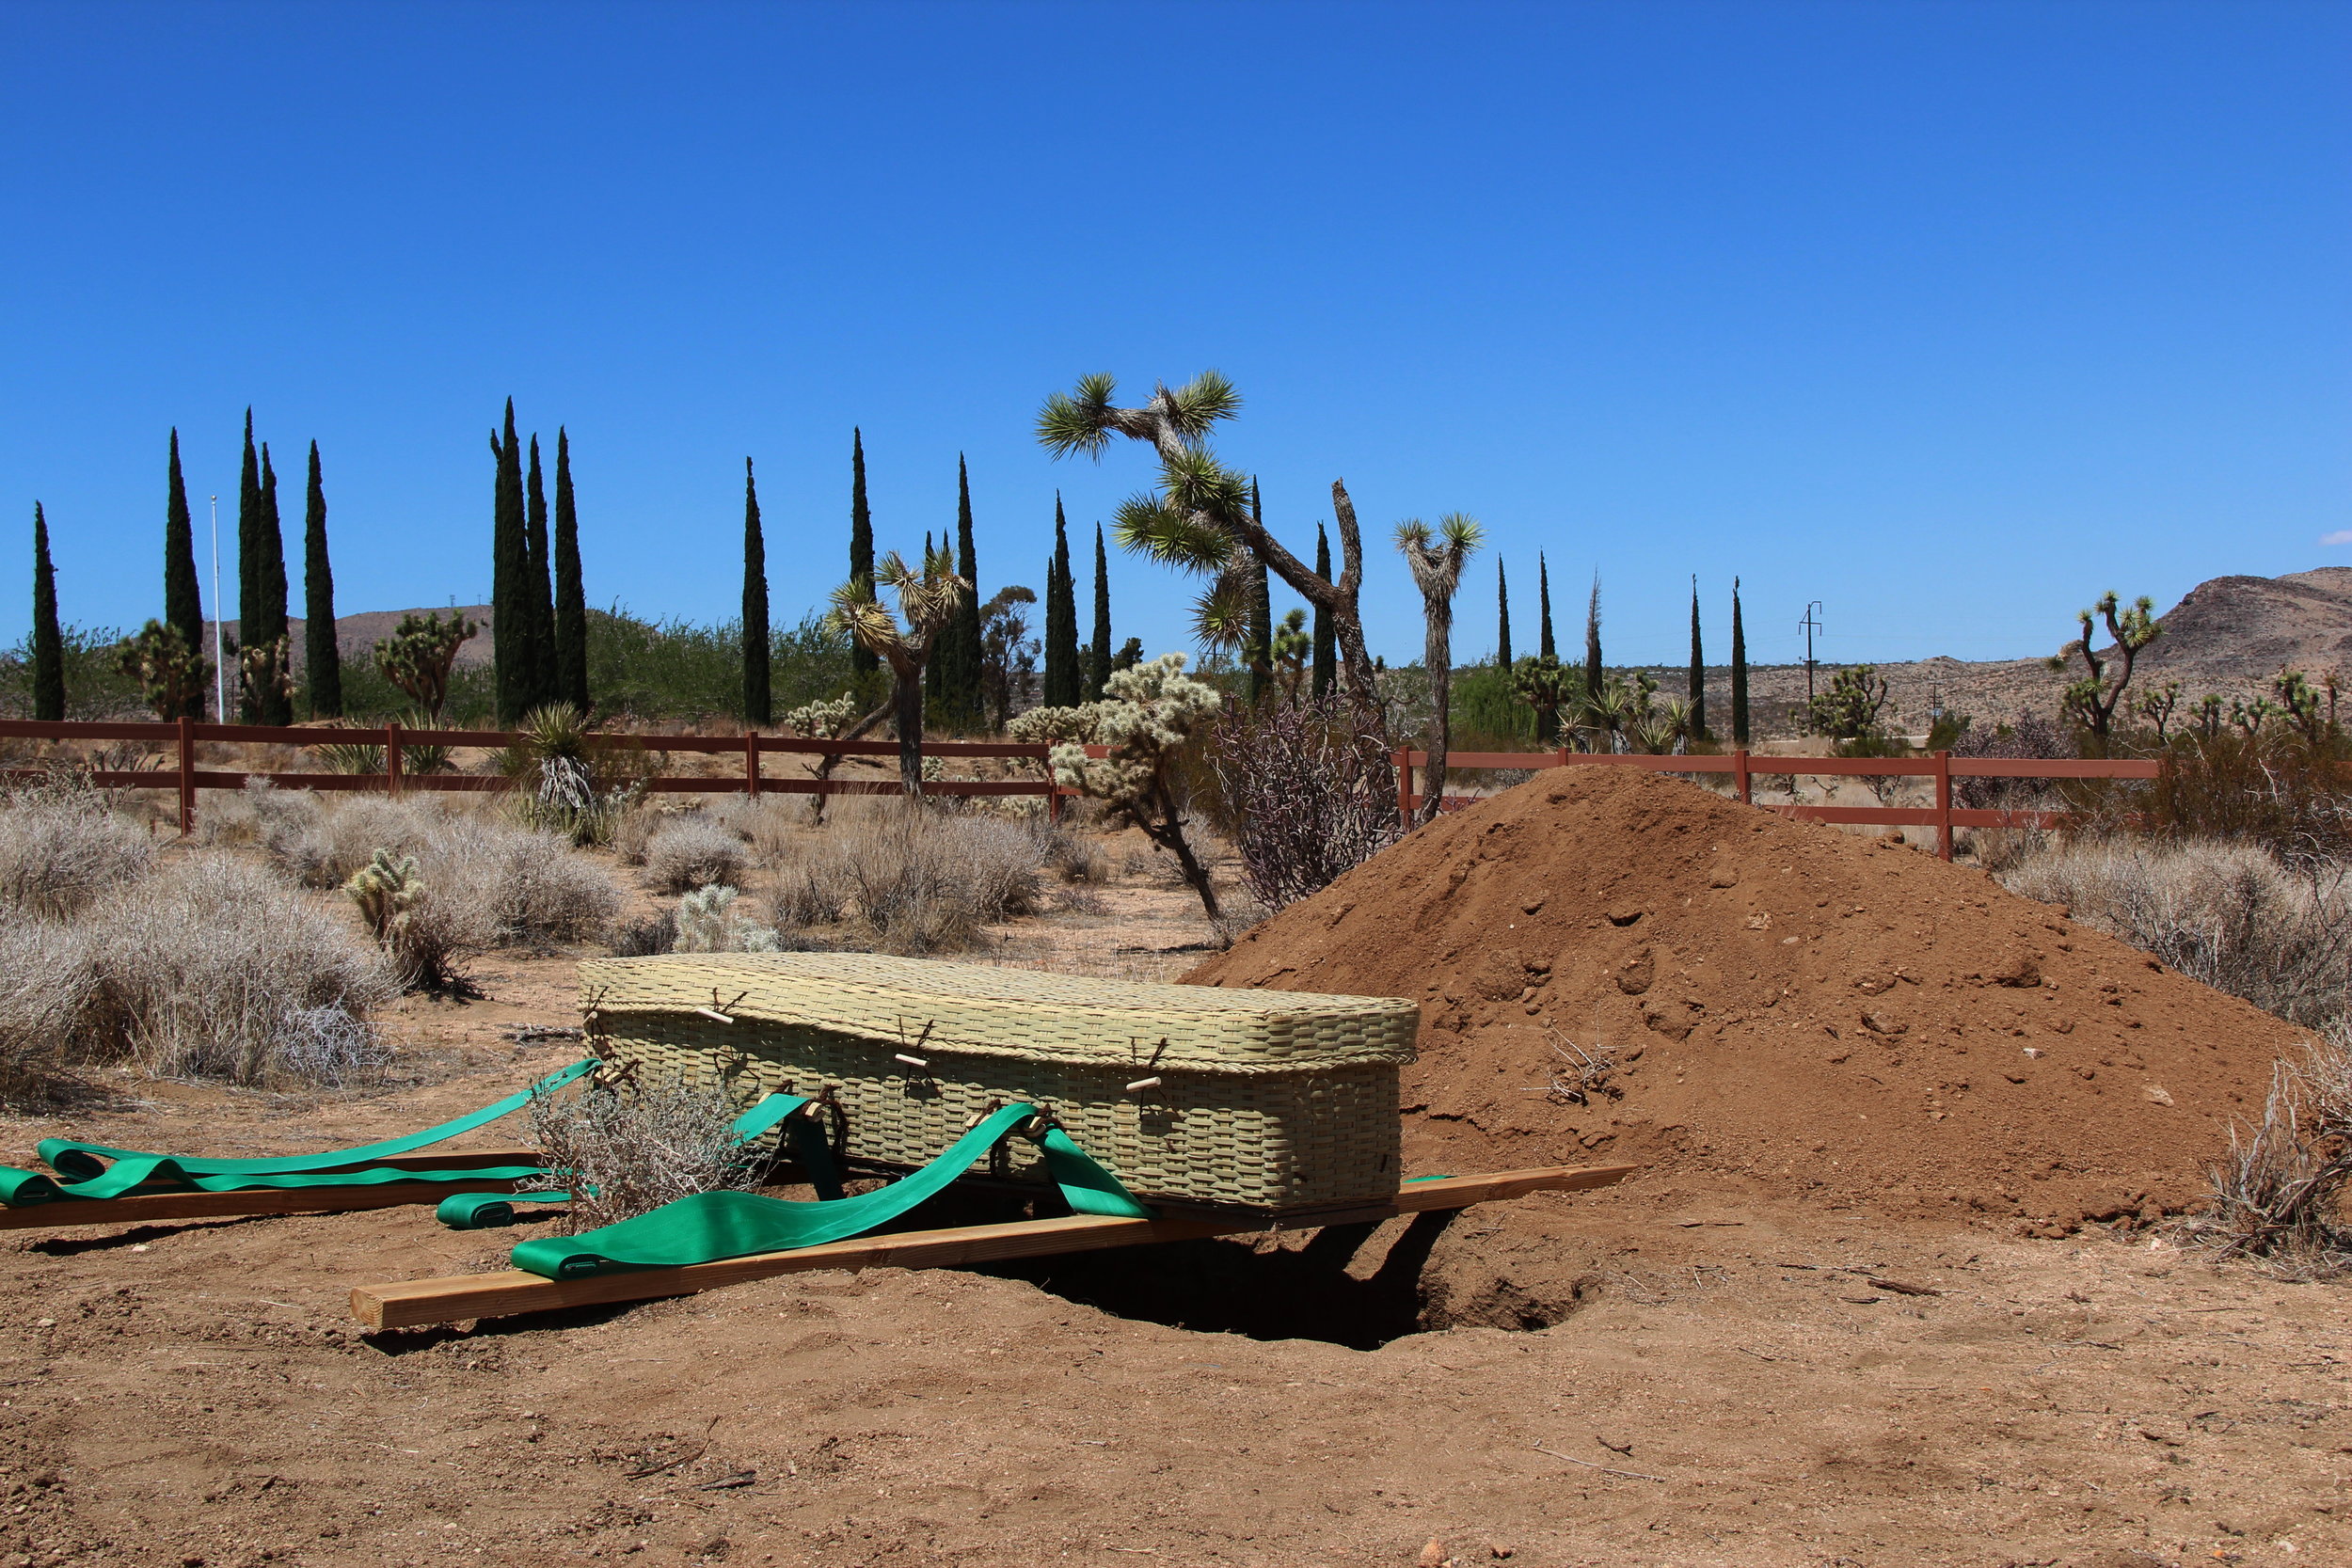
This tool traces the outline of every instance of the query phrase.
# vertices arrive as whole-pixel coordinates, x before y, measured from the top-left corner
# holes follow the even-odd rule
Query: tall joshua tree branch
[[[1038,417],[1037,438],[1056,457],[1081,454],[1099,459],[1116,436],[1147,442],[1162,461],[1160,492],[1135,497],[1120,508],[1117,531],[1121,544],[1166,564],[1213,578],[1200,613],[1211,625],[1230,619],[1241,593],[1240,571],[1251,554],[1333,623],[1348,693],[1357,705],[1377,709],[1373,663],[1365,647],[1357,604],[1362,575],[1362,541],[1355,510],[1342,481],[1332,483],[1334,513],[1341,537],[1343,570],[1334,581],[1290,553],[1251,514],[1248,481],[1216,462],[1205,439],[1215,424],[1236,415],[1243,400],[1218,372],[1207,371],[1179,389],[1156,383],[1152,398],[1139,408],[1115,406],[1115,379],[1103,373],[1083,377],[1073,393],[1050,395]]]
[[[1478,524],[1467,515],[1456,513],[1441,517],[1436,534],[1417,518],[1398,523],[1394,538],[1425,601],[1425,664],[1430,675],[1433,709],[1426,747],[1428,757],[1425,792],[1420,814],[1422,822],[1433,821],[1441,808],[1450,740],[1450,700],[1452,602],[1466,563],[1484,537]]]

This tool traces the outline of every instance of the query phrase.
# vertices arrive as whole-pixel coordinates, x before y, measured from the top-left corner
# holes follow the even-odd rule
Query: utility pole
[[[211,538],[215,614],[215,705],[216,722],[230,722],[226,702],[225,664],[223,658],[223,623],[225,609],[221,599],[217,520],[217,494],[211,496]]]
[[[1814,645],[1815,635],[1824,629],[1817,615],[1822,608],[1821,601],[1811,601],[1799,626],[1805,636],[1805,661],[1808,703],[1815,697],[1815,681],[1816,662]]]

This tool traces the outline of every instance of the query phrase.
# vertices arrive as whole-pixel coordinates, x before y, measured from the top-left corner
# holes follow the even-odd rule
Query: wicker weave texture
[[[802,1094],[831,1086],[848,1115],[850,1154],[904,1164],[926,1162],[994,1104],[1024,1101],[1049,1104],[1078,1142],[1140,1194],[1279,1209],[1345,1201],[1392,1193],[1399,1180],[1398,1063],[1410,1058],[1416,1006],[1392,1000],[1129,984],[861,954],[594,959],[582,965],[583,1005],[606,1052],[660,1074],[764,1091],[789,1082]],[[1024,1145],[1014,1145],[1013,1174],[1034,1173]]]

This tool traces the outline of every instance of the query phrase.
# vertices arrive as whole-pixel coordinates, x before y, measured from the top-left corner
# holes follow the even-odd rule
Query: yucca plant
[[[1484,539],[1479,524],[1466,514],[1453,513],[1441,517],[1435,532],[1417,518],[1398,523],[1393,537],[1424,599],[1425,627],[1424,664],[1431,682],[1432,720],[1426,741],[1428,756],[1425,797],[1421,809],[1422,821],[1433,820],[1441,809],[1450,740],[1451,646],[1452,601],[1468,559]]]
[[[644,749],[630,739],[596,734],[583,711],[569,703],[545,704],[526,713],[517,729],[516,741],[493,758],[501,772],[523,784],[516,810],[529,825],[562,832],[580,846],[609,839],[614,820],[641,796],[648,771]]]

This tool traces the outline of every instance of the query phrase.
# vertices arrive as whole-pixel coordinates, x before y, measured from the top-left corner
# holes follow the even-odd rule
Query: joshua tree
[[[1299,702],[1313,645],[1305,610],[1293,607],[1274,629],[1270,643],[1270,657],[1286,699],[1293,704]]]
[[[2272,685],[2285,717],[2309,741],[2317,745],[2336,730],[2336,677],[2332,672],[2322,673],[2321,685],[2315,687],[2302,672],[2284,668],[2273,679]]]
[[[911,567],[896,550],[878,562],[876,579],[855,578],[833,591],[830,620],[858,644],[889,664],[895,685],[890,709],[895,712],[902,787],[910,797],[921,796],[925,669],[946,629],[954,622],[959,606],[970,591],[970,584],[955,573],[952,543],[946,541],[927,551],[921,570]],[[895,594],[903,626],[878,602],[877,583]],[[861,733],[882,716],[880,709],[851,733]]]
[[[1434,820],[1441,807],[1450,739],[1450,697],[1452,600],[1468,559],[1484,538],[1478,523],[1466,514],[1454,513],[1441,516],[1435,533],[1417,518],[1398,523],[1393,536],[1424,599],[1425,629],[1424,661],[1431,681],[1432,717],[1427,741],[1427,787],[1421,812],[1422,821]]]
[[[430,721],[437,721],[446,702],[451,673],[460,646],[479,631],[479,626],[458,613],[444,623],[437,611],[420,619],[413,614],[405,615],[390,638],[378,642],[373,654],[379,669],[391,683],[410,698]]]
[[[1035,670],[1040,642],[1030,635],[1025,606],[1036,604],[1035,592],[1019,584],[998,590],[980,610],[982,696],[993,717],[992,730],[1001,732],[1008,722],[1013,702],[1025,695],[1027,679]]]
[[[1829,689],[1810,701],[1805,711],[1814,730],[1844,742],[1874,733],[1888,698],[1889,684],[1878,675],[1874,666],[1861,665],[1837,671]]]
[[[2141,696],[2136,705],[2136,711],[2153,724],[2159,746],[2168,742],[2169,723],[2178,705],[2181,689],[2179,682],[2166,682]]]
[[[1357,608],[1363,563],[1360,530],[1343,482],[1334,481],[1332,492],[1343,566],[1336,581],[1313,570],[1272,537],[1251,511],[1249,481],[1219,464],[1206,443],[1211,428],[1239,411],[1241,395],[1222,374],[1209,370],[1178,389],[1156,384],[1152,401],[1137,409],[1114,406],[1115,380],[1105,373],[1083,377],[1072,394],[1055,393],[1044,403],[1036,426],[1040,443],[1058,457],[1079,453],[1097,458],[1119,435],[1152,444],[1162,463],[1158,493],[1133,497],[1119,509],[1115,531],[1122,546],[1212,579],[1198,612],[1206,621],[1247,621],[1247,570],[1253,556],[1331,621],[1350,698],[1375,712],[1379,700]]]
[[[119,670],[138,682],[143,698],[160,720],[170,720],[198,710],[211,676],[211,663],[188,645],[176,626],[149,620],[136,637],[127,639],[117,647]]]
[[[1559,735],[1559,713],[1564,707],[1572,711],[1581,705],[1582,684],[1580,671],[1562,664],[1553,653],[1518,658],[1511,669],[1511,691],[1517,700],[1534,708],[1538,716],[1538,736]]]
[[[2143,594],[2127,610],[2121,610],[2118,594],[2110,590],[2092,608],[2077,612],[2081,635],[2046,661],[2051,670],[2064,670],[2070,656],[2080,655],[2088,673],[2068,686],[2061,699],[2061,710],[2095,736],[2102,752],[2109,733],[2112,719],[2129,684],[2137,654],[2158,636],[2162,628],[2153,616],[2153,599]],[[2105,658],[2091,647],[2095,615],[2102,617],[2113,645]]]

